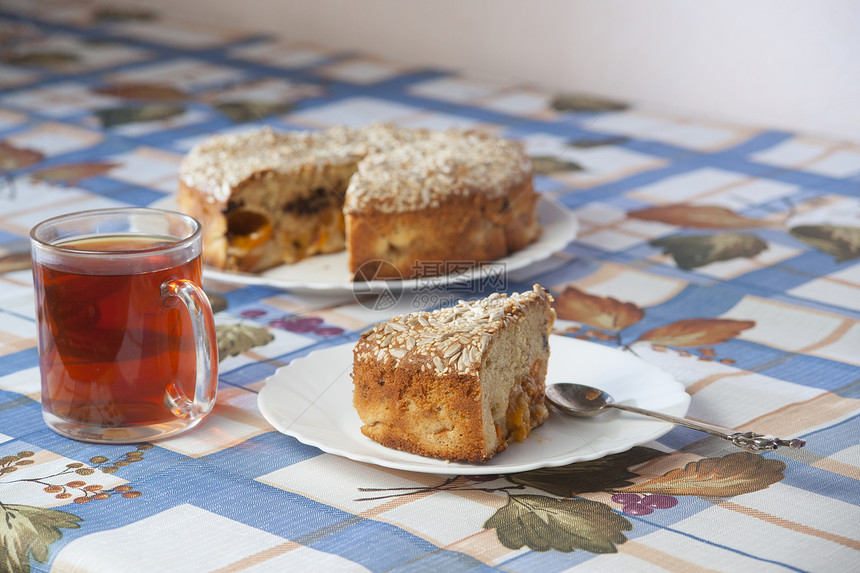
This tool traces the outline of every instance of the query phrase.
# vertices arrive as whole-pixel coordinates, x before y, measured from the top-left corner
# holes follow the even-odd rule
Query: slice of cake
[[[522,441],[549,416],[544,394],[549,352],[548,338],[555,318],[550,294],[538,284],[531,291],[510,296],[496,294],[473,303],[461,302],[456,306],[432,312],[419,312],[398,316],[363,333],[354,350],[354,405],[363,423],[362,433],[383,445],[421,455],[451,460],[483,462],[504,450],[511,439]]]

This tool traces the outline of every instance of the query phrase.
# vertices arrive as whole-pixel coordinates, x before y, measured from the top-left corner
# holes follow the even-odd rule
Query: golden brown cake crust
[[[507,447],[509,439],[522,440],[549,415],[544,400],[544,383],[549,353],[548,338],[554,319],[550,295],[537,284],[532,291],[507,297],[497,294],[472,304],[461,301],[457,306],[430,313],[420,312],[396,317],[364,333],[354,349],[354,405],[363,423],[361,430],[366,436],[384,445],[425,456],[474,462],[486,461]]]
[[[469,267],[497,260],[525,247],[536,239],[540,231],[535,212],[536,195],[529,180],[512,190],[507,197],[489,198],[482,195],[449,198],[437,207],[399,213],[395,217],[390,213],[371,210],[363,213],[346,212],[346,225],[348,241],[347,249],[350,271],[380,279],[410,279],[434,276],[433,271],[447,266],[462,271]]]

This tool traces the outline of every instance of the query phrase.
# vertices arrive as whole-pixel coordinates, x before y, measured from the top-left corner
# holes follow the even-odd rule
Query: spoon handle
[[[784,440],[771,435],[764,435],[751,432],[742,432],[710,424],[698,422],[628,405],[614,403],[607,406],[622,410],[657,418],[677,425],[704,432],[728,441],[740,448],[754,452],[770,450],[775,450],[781,446],[792,448],[802,448],[805,444],[805,440],[799,439]]]

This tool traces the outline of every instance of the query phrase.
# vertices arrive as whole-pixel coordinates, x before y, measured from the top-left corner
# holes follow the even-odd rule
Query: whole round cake
[[[444,273],[449,263],[455,262],[458,269],[499,259],[533,242],[540,235],[530,159],[518,143],[476,131],[407,129],[381,124],[358,129],[341,127],[318,132],[276,132],[267,128],[236,135],[216,135],[193,147],[180,166],[179,209],[201,221],[204,234],[204,263],[220,269],[255,272],[315,255],[347,249],[349,269],[356,279],[429,277]]]

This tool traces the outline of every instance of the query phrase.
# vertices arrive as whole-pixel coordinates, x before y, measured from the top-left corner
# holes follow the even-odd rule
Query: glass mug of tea
[[[178,213],[147,208],[120,208],[79,212],[53,218],[36,225],[30,233],[36,300],[43,418],[49,427],[62,435],[79,440],[102,443],[126,443],[147,441],[172,435],[195,426],[214,407],[217,385],[217,344],[212,310],[201,286],[201,226],[195,219]]]

